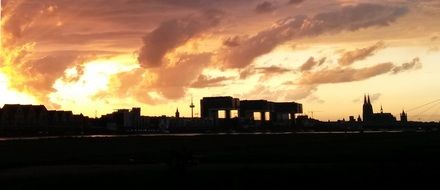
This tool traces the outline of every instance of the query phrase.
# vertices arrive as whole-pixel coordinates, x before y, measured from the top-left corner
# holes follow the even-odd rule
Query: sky
[[[195,105],[195,116],[199,115],[199,99],[209,96],[231,96],[243,99],[265,99],[273,101],[295,101],[303,104],[304,113],[321,120],[336,120],[361,115],[364,95],[369,93],[376,113],[382,105],[385,112],[390,112],[396,116],[405,108],[411,120],[440,121],[440,102],[418,108],[426,103],[440,99],[440,1],[436,0],[111,0],[1,0],[1,13],[0,106],[13,103],[30,104],[43,104],[50,109],[70,110],[90,116],[105,114],[121,108],[142,107],[142,115],[173,115],[177,107],[183,116],[190,116],[189,104],[193,98]]]

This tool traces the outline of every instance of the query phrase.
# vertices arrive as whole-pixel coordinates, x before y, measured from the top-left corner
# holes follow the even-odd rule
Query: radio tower
[[[195,107],[195,105],[193,103],[193,97],[191,97],[191,103],[189,107],[191,108],[191,118],[193,118],[193,110]]]

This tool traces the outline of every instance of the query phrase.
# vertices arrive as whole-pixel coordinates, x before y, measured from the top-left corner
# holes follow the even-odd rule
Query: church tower
[[[363,121],[366,122],[371,121],[373,117],[373,110],[371,102],[369,95],[368,96],[364,95],[363,113]]]
[[[178,118],[180,117],[180,114],[178,108],[177,108],[175,113],[175,117]]]
[[[400,120],[403,124],[404,123],[408,122],[407,114],[406,114],[404,110],[403,110],[401,114],[400,115]]]

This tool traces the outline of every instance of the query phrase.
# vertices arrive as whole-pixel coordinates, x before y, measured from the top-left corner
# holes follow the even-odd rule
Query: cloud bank
[[[385,26],[407,13],[407,8],[403,7],[389,6],[373,4],[359,4],[354,6],[347,6],[335,11],[318,14],[312,17],[302,16],[297,16],[293,18],[288,18],[280,20],[274,26],[246,39],[242,41],[240,45],[235,47],[225,48],[222,53],[225,60],[225,66],[229,68],[243,68],[251,64],[255,58],[270,52],[276,47],[288,41],[305,37],[314,36],[329,33],[333,33],[343,31],[353,31],[374,26]]]

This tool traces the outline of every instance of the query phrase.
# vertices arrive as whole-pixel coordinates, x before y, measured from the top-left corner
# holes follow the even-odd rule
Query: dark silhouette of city
[[[193,112],[195,106],[191,99],[190,109],[192,113],[190,118],[181,117],[177,107],[174,117],[162,116],[141,116],[141,108],[123,109],[96,118],[92,118],[82,115],[75,115],[71,111],[53,110],[47,110],[44,105],[30,105],[6,104],[0,110],[0,135],[5,136],[53,135],[94,134],[144,134],[167,133],[181,133],[248,132],[256,132],[260,131],[277,132],[322,131],[350,131],[381,130],[385,131],[400,130],[408,131],[413,130],[436,131],[440,123],[432,122],[420,122],[408,121],[408,117],[404,110],[401,114],[399,122],[391,113],[384,113],[382,107],[379,113],[374,113],[372,104],[369,95],[365,95],[362,110],[362,118],[350,116],[348,120],[330,121],[320,121],[303,114],[303,105],[296,102],[273,102],[266,100],[241,100],[229,96],[213,97],[206,97],[200,100],[200,109],[201,117],[194,117]]]
[[[303,114],[303,104],[295,102],[274,102],[266,100],[242,100],[228,96],[206,97],[200,100],[200,117],[181,117],[177,107],[173,117],[163,116],[141,116],[141,108],[119,109],[111,113],[94,118],[74,114],[70,111],[49,110],[43,105],[18,105],[6,104],[0,110],[0,149],[2,153],[0,157],[0,181],[6,187],[36,188],[42,188],[52,184],[62,185],[71,180],[77,181],[69,188],[77,188],[83,184],[99,187],[157,186],[163,188],[197,188],[205,185],[213,189],[254,187],[279,188],[283,187],[322,188],[364,184],[365,179],[374,180],[365,187],[372,188],[384,187],[391,188],[413,185],[423,187],[427,184],[409,183],[413,180],[433,179],[433,173],[440,169],[438,162],[440,158],[440,141],[439,122],[416,122],[409,120],[404,110],[401,114],[399,122],[391,113],[385,113],[382,108],[379,113],[375,113],[369,95],[365,95],[362,108],[362,118],[350,116],[348,120],[330,121],[323,122],[309,117]],[[189,108],[194,109],[196,105],[191,101]],[[219,183],[219,177],[229,183]],[[40,174],[31,173],[35,169],[39,170]]]
[[[403,188],[424,189],[437,187],[440,168],[440,98],[439,74],[440,36],[440,0],[145,0],[0,0],[0,190],[17,189],[258,189],[399,189]]]

